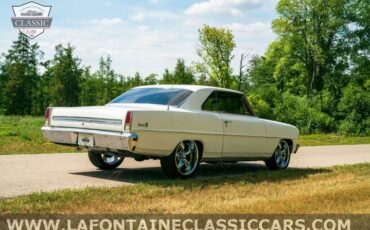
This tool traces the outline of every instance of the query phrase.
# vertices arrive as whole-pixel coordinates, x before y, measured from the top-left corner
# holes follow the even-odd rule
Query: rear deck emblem
[[[139,122],[138,125],[138,127],[148,127],[148,122],[142,123]]]

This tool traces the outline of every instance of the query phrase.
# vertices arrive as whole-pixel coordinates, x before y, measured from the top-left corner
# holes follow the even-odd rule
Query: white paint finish
[[[0,156],[0,197],[10,197],[42,191],[51,191],[63,189],[79,189],[89,187],[109,187],[149,182],[166,179],[160,168],[159,161],[150,160],[142,162],[137,162],[129,158],[124,160],[124,162],[117,170],[109,171],[102,171],[98,170],[92,165],[88,159],[87,154],[81,153],[77,154],[50,154],[28,155],[6,155]],[[295,154],[291,158],[290,168],[323,167],[327,166],[370,162],[370,144],[365,145],[354,145],[303,147]],[[203,176],[227,176],[238,175],[253,172],[257,170],[267,170],[261,162],[245,163],[229,164],[227,168],[214,166],[209,164],[201,164],[198,175]]]
[[[253,116],[245,115],[230,114],[226,113],[221,113],[221,118],[223,123],[224,131],[223,157],[242,157],[249,156],[254,157],[259,155],[263,156],[266,155],[266,134],[265,125],[262,119]]]
[[[215,90],[240,94],[240,92],[216,87],[184,85],[156,85],[154,86],[142,86],[137,88],[179,88],[194,91],[179,108],[173,106],[161,105],[124,103],[120,104],[109,104],[105,106],[87,107],[53,108],[52,116],[95,118],[100,119],[112,119],[122,121],[121,125],[107,123],[66,121],[57,121],[52,119],[51,125],[55,127],[65,127],[124,132],[124,123],[127,110],[132,112],[132,123],[130,132],[137,134],[139,138],[136,146],[135,153],[151,156],[168,156],[179,142],[190,139],[202,142],[204,149],[203,157],[209,158],[222,156],[227,157],[248,157],[262,159],[272,154],[280,139],[293,139],[293,149],[296,145],[295,141],[299,135],[297,127],[282,123],[266,120],[251,116],[202,111],[201,106],[208,96]],[[223,121],[231,121],[227,127]]]
[[[149,112],[134,112],[133,118],[132,131],[139,136],[135,152],[148,154],[165,155],[169,155],[181,141],[189,139],[193,140],[197,140],[203,143],[204,147],[204,151],[203,156],[208,157],[220,157],[222,149],[222,135],[223,129],[219,114],[210,112],[199,113],[188,111],[153,111]],[[138,123],[148,123],[148,127],[139,127]]]

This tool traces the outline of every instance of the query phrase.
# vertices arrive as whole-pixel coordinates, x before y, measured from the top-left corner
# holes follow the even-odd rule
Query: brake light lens
[[[46,124],[49,126],[50,126],[50,122],[51,118],[52,108],[50,107],[48,107],[45,112],[45,116],[44,114]]]
[[[126,131],[130,131],[132,119],[132,112],[130,111],[128,111],[126,115],[125,122],[124,130]]]

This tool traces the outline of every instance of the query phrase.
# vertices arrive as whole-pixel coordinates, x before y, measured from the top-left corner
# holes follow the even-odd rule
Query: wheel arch
[[[198,140],[193,140],[197,145],[199,153],[199,157],[200,159],[198,160],[201,160],[203,155],[204,145],[202,141]]]
[[[293,151],[293,140],[288,138],[284,138],[279,141],[280,144],[280,141],[284,140],[288,143],[290,152],[291,154]]]
[[[199,153],[199,155],[200,159],[198,160],[201,160],[203,155],[204,146],[203,142],[197,139],[193,139],[189,138],[190,139],[184,139],[177,143],[175,147],[173,149],[171,153],[173,153],[176,149],[179,144],[184,141],[191,141],[195,142],[195,143],[197,146]]]

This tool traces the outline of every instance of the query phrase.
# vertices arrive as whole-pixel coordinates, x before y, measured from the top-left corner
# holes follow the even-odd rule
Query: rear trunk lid
[[[123,131],[125,117],[128,110],[125,108],[113,107],[97,106],[92,107],[56,107],[52,109],[52,113],[50,125],[58,127],[66,127],[75,128],[90,129],[116,131]]]
[[[110,104],[103,106],[72,107],[54,107],[52,108],[50,125],[54,127],[64,127],[73,128],[90,129],[112,131],[124,131],[125,119],[128,111],[134,112],[140,110],[163,110],[167,108],[167,106],[149,106],[134,104],[118,104],[116,105]]]

